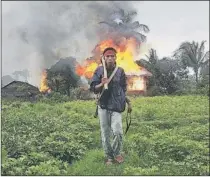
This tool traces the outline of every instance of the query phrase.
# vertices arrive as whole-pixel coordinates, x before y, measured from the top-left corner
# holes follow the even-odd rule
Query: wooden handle
[[[102,57],[102,62],[104,70],[104,78],[107,78],[107,72],[105,62],[104,57]],[[108,83],[104,84],[104,88],[107,89],[108,89],[108,84],[106,84]]]

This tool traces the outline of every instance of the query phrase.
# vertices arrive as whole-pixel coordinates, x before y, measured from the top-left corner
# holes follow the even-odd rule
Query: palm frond
[[[139,27],[138,28],[142,31],[146,33],[148,33],[150,30],[148,26],[143,24],[139,24]]]
[[[195,42],[194,44],[194,40],[192,44],[189,44],[189,48],[194,55],[196,55],[198,46]]]
[[[141,62],[145,65],[150,65],[150,64],[147,60],[143,59],[140,59],[140,63]],[[147,57],[148,57],[148,56],[147,55]]]
[[[109,26],[109,27],[116,28],[117,26],[117,24],[104,21],[98,23],[101,24],[105,24]]]
[[[205,49],[205,45],[206,41],[202,41],[199,49],[200,51],[204,51]]]
[[[148,61],[144,59],[140,59],[139,62],[139,64],[148,70],[150,70],[152,73],[153,67],[153,65]],[[147,57],[148,57],[148,56],[147,55]]]
[[[148,26],[147,25],[141,24],[137,21],[132,22],[134,16],[138,14],[137,13],[136,11],[128,11],[128,12],[120,8],[112,14],[110,16],[111,21],[102,21],[98,23],[101,24],[105,24],[109,26],[107,27],[111,27],[111,28],[125,37],[133,37],[139,42],[145,42],[146,40],[146,36],[140,32],[148,33],[150,31]],[[121,22],[119,23],[115,21],[120,20]],[[141,32],[134,31],[138,29]]]
[[[204,64],[208,64],[209,60],[209,52],[210,54],[209,50],[208,52],[206,52],[204,56],[203,56],[199,62],[200,63]]]
[[[197,44],[193,41],[192,43],[188,42],[183,42],[180,46],[176,51],[175,53],[177,53],[181,54],[182,59],[184,55],[185,61],[186,59],[190,61],[187,61],[188,65],[193,66],[191,65],[195,66],[193,65],[197,64],[197,55],[196,57],[197,53],[196,51],[197,49]]]
[[[186,51],[186,54],[188,54],[190,62],[194,64],[197,64],[198,62],[197,57],[197,53],[198,45],[194,43],[190,44],[189,47],[190,51]]]
[[[201,62],[199,61],[203,62],[201,61],[204,55],[205,46],[205,42],[207,41],[202,41],[200,47],[198,49],[198,62]]]
[[[155,65],[158,60],[158,57],[155,49],[151,48],[153,49],[150,49],[149,53],[149,57],[148,58],[150,63],[154,65]]]
[[[138,21],[134,21],[136,22],[133,22],[130,26],[131,29],[135,29],[140,27],[140,23]]]
[[[143,24],[141,24],[137,21],[134,22],[128,25],[129,27],[130,28],[134,30],[136,29],[140,29],[140,31],[142,31],[146,33],[148,33],[150,31],[148,26],[147,26]]]
[[[146,36],[140,33],[136,32],[133,31],[133,32],[132,36],[136,38],[138,41],[142,42],[146,42]]]
[[[178,49],[178,50],[188,48],[189,46],[190,44],[191,46],[191,43],[187,41],[183,42],[182,42]]]
[[[183,42],[175,52],[178,53],[189,53],[193,52],[191,47],[191,43],[189,42]]]
[[[145,54],[146,57],[149,61],[149,56]]]
[[[136,16],[137,14],[137,12],[133,10],[133,11],[128,12],[128,15],[132,17]]]

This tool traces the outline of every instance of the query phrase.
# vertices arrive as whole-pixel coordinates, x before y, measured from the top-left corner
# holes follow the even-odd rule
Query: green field
[[[54,101],[47,100],[36,103],[24,102],[10,102],[2,99],[1,137],[2,149],[2,175],[107,175],[201,175],[209,175],[209,98],[205,96],[162,96],[160,97],[144,97],[132,99],[133,108],[132,117],[132,124],[127,134],[124,138],[123,152],[125,157],[125,162],[120,165],[105,166],[103,152],[101,147],[99,123],[98,118],[94,118],[95,109],[95,105],[94,101],[76,101],[57,103]],[[125,130],[126,125],[124,118],[123,122]],[[125,112],[123,117],[125,118]]]

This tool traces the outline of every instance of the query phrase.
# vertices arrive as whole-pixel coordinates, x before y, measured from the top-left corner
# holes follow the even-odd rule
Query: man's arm
[[[127,96],[126,97],[126,102],[127,104],[131,104],[131,102]]]
[[[122,70],[121,78],[120,82],[123,89],[126,94],[127,88],[127,78],[125,74],[124,70]],[[132,108],[130,99],[126,96],[126,98],[125,96],[126,102],[128,106],[128,112],[131,113],[132,112]]]
[[[93,93],[97,94],[101,92],[103,87],[106,82],[107,84],[108,79],[102,78],[101,79],[101,75],[100,73],[99,66],[95,71],[93,76],[92,79],[90,86],[90,91],[95,92]]]
[[[122,69],[120,81],[120,84],[124,92],[126,93],[127,89],[127,80],[126,82],[127,79],[125,74],[124,69]]]
[[[128,112],[131,113],[132,111],[132,107],[131,102],[127,96],[126,97],[126,102],[128,106]]]

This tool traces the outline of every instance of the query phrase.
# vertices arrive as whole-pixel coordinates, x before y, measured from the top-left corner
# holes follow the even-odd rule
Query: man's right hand
[[[108,85],[108,79],[106,78],[102,78],[101,81],[102,86],[103,85],[107,83]]]
[[[95,89],[101,89],[101,87],[103,87],[105,83],[108,83],[108,79],[106,78],[102,78],[101,81],[101,83],[95,86]]]

